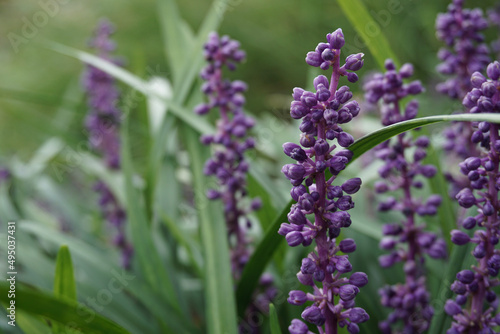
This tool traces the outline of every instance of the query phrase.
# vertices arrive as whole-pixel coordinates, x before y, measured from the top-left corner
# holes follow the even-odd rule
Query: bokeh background
[[[158,16],[170,14],[160,12],[155,0],[104,1],[54,0],[31,1],[21,0],[0,0],[0,79],[0,160],[15,155],[27,158],[43,139],[55,134],[64,134],[74,143],[82,138],[81,125],[86,110],[83,97],[77,100],[73,94],[70,101],[67,92],[70,87],[77,87],[83,67],[79,62],[44,48],[44,41],[54,41],[80,49],[88,50],[86,43],[99,18],[106,17],[116,25],[117,54],[123,57],[127,69],[146,78],[153,74],[169,77],[170,70],[166,62]],[[304,63],[305,54],[316,46],[326,33],[340,27],[344,30],[349,47],[366,54],[365,66],[360,75],[377,67],[366,47],[351,40],[356,34],[335,1],[261,0],[228,0],[228,8],[220,32],[240,41],[248,56],[247,62],[238,69],[238,77],[248,82],[250,89],[247,95],[247,108],[254,114],[286,114],[292,87],[306,85],[308,67]],[[382,31],[402,62],[412,62],[416,67],[416,75],[427,85],[429,94],[433,94],[434,67],[437,63],[436,53],[441,44],[435,37],[434,24],[436,13],[444,11],[449,1],[374,0],[365,2],[382,27]],[[184,0],[178,4],[187,23],[196,31],[211,1]],[[45,7],[56,13],[46,20],[38,14]],[[496,1],[473,2],[474,6],[491,7]],[[390,6],[401,9],[400,13],[387,16]],[[69,124],[56,117],[58,111],[70,119]],[[25,27],[38,21],[35,32]],[[24,38],[13,43],[12,33]],[[72,106],[63,113],[60,106]],[[28,32],[27,38],[23,37],[24,30]],[[433,111],[422,110],[423,115]]]

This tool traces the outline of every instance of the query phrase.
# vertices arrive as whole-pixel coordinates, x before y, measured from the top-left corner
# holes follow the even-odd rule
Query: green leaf
[[[68,299],[72,301],[77,301],[76,287],[71,256],[69,249],[67,245],[62,245],[59,250],[56,261],[56,267],[54,283],[54,295],[61,298]]]
[[[354,160],[372,148],[394,136],[412,129],[440,122],[461,121],[483,121],[495,123],[500,123],[500,115],[491,113],[485,113],[481,114],[469,114],[447,115],[442,115],[419,118],[394,124],[380,129],[369,134],[355,141],[349,148],[353,153],[354,155],[352,160]]]
[[[269,306],[269,312],[270,322],[271,334],[282,334],[281,329],[279,325],[279,321],[276,310],[275,306],[271,303]]]
[[[28,288],[17,282],[16,289],[15,305],[17,309],[24,311],[30,314],[45,317],[62,325],[64,330],[77,329],[84,333],[122,334],[129,333],[128,331],[112,321],[102,316],[94,311],[74,301],[59,299],[50,295],[35,291]],[[9,284],[4,282],[0,282],[0,301],[6,304],[10,303],[8,296]]]
[[[153,240],[151,233],[151,224],[148,224],[147,216],[142,199],[141,193],[136,190],[133,183],[134,174],[128,136],[128,123],[129,119],[128,114],[124,118],[121,134],[122,146],[122,158],[123,170],[125,178],[125,191],[127,214],[127,218],[130,225],[134,249],[134,254],[137,258],[142,272],[148,282],[174,309],[180,313],[181,308],[179,303],[184,300],[178,295],[179,291],[176,287],[177,282],[175,272],[173,269],[168,270],[172,263],[164,263],[161,259],[155,246]]]
[[[273,222],[266,232],[264,238],[256,248],[254,253],[245,267],[242,277],[237,287],[236,294],[237,298],[239,315],[242,315],[251,298],[253,292],[260,276],[263,272],[268,262],[285,238],[277,233],[281,224],[287,221],[287,215],[293,202],[291,199],[279,216]],[[350,162],[354,161],[363,154],[381,143],[396,135],[415,128],[446,121],[485,121],[495,123],[500,123],[500,115],[489,113],[479,114],[443,115],[420,118],[394,124],[375,131],[355,141],[349,148],[354,154]]]
[[[24,333],[37,334],[49,334],[53,333],[51,329],[46,322],[45,323],[41,317],[31,315],[23,311],[17,310],[16,313],[16,324],[21,328]]]
[[[278,217],[273,220],[273,224],[266,230],[265,235],[263,239],[255,250],[245,267],[236,290],[236,297],[238,308],[238,314],[242,316],[251,301],[252,294],[267,264],[272,257],[274,253],[285,238],[277,233],[277,232],[281,224],[282,223],[287,221],[287,215],[289,212],[292,204],[291,200],[281,212]]]
[[[172,0],[158,0],[158,6],[159,16],[164,42],[164,50],[169,62],[170,68],[172,72],[174,84],[181,78],[181,69],[180,65],[185,61],[185,56],[190,50],[183,35],[183,22],[176,1]]]
[[[397,65],[398,63],[396,56],[390,47],[389,43],[382,32],[382,30],[377,21],[372,18],[367,9],[361,0],[336,0],[344,13],[358,33],[364,41],[381,68],[384,68],[385,59],[391,58]]]
[[[71,256],[67,245],[62,245],[59,250],[56,261],[56,266],[54,282],[54,296],[62,300],[75,301],[75,303],[77,299],[75,277],[74,278],[73,266]],[[64,328],[58,324],[54,324],[53,329],[54,333],[64,333],[66,332]]]
[[[234,297],[234,285],[231,275],[227,235],[227,231],[220,204],[206,199],[206,191],[207,179],[202,175],[203,165],[207,157],[207,151],[200,145],[197,133],[190,129],[185,128],[180,131],[188,148],[194,181],[195,198],[205,259],[205,291],[206,317],[208,324],[208,333],[212,334],[225,333],[237,333],[236,311]]]

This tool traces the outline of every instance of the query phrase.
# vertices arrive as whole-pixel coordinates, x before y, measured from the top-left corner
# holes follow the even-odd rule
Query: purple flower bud
[[[309,111],[309,109],[300,101],[292,101],[291,106],[290,113],[291,117],[295,119],[299,119],[305,116]]]
[[[325,87],[329,87],[329,82],[326,76],[322,75],[320,75],[316,77],[313,82],[315,89],[317,90],[319,85],[321,84],[322,85]]]
[[[417,147],[427,148],[429,145],[430,141],[428,137],[426,136],[419,136],[415,141],[415,145],[419,146]]]
[[[457,280],[464,284],[469,284],[473,282],[475,277],[475,275],[473,271],[469,270],[463,270],[459,272],[458,272],[456,276]]]
[[[500,64],[498,61],[494,61],[494,62],[489,64],[487,67],[487,74],[490,79],[494,80],[498,80],[500,77]]]
[[[339,145],[345,148],[349,147],[353,142],[354,144],[354,138],[349,134],[345,132],[341,132],[338,136],[337,140],[338,140]]]
[[[343,196],[337,200],[336,205],[338,209],[342,211],[346,211],[352,209],[354,206],[354,204],[352,200],[352,198],[353,197],[345,195],[347,196]]]
[[[478,259],[484,258],[486,255],[486,250],[483,243],[479,243],[474,249],[472,255]]]
[[[457,230],[452,230],[451,233],[451,241],[456,244],[459,245],[463,245],[467,244],[470,240],[470,237],[465,233],[461,231]]]
[[[316,281],[321,282],[325,279],[325,272],[323,270],[319,269],[314,272],[313,277]]]
[[[314,145],[316,140],[315,139],[313,135],[303,133],[300,137],[300,143],[303,147],[307,147],[307,148],[315,146]]]
[[[413,65],[409,63],[405,63],[407,64],[402,65],[399,72],[402,78],[408,78],[412,76],[414,71],[413,66]]]
[[[356,73],[350,72],[347,74],[347,78],[349,82],[354,83],[358,81],[359,79],[358,75]]]
[[[412,95],[416,95],[419,94],[424,91],[424,89],[420,81],[412,81],[407,87],[408,93]]]
[[[357,286],[349,284],[348,284],[341,286],[339,289],[339,295],[342,300],[347,301],[354,299],[359,292],[359,288]]]
[[[387,254],[385,255],[381,255],[379,258],[379,265],[383,268],[387,268],[391,266],[395,263],[396,259],[396,257],[392,254]]]
[[[352,322],[347,324],[347,330],[349,333],[350,334],[358,334],[360,330],[358,325],[355,323]],[[367,321],[369,318],[368,316],[368,318]]]
[[[301,99],[301,101],[305,106],[310,107],[314,107],[317,103],[317,101],[316,94],[306,91],[302,94]]]
[[[459,281],[454,281],[454,283],[452,283],[451,287],[450,287],[453,292],[457,294],[462,295],[466,293],[467,292],[466,285]]]
[[[406,105],[405,112],[405,118],[407,119],[411,119],[415,118],[418,112],[419,105],[418,101],[414,100],[412,100]]]
[[[296,88],[293,88],[293,92],[292,96],[295,102],[296,101],[300,101],[300,99],[302,95],[305,91],[304,89],[298,87],[294,87]]]
[[[319,138],[321,139],[316,140],[316,142],[314,145],[314,149],[317,157],[318,156],[325,155],[328,151],[330,147],[326,140]]]
[[[336,267],[337,271],[343,274],[344,273],[346,273],[352,271],[352,266],[350,262],[348,261],[348,257],[346,256],[338,256],[337,258]]]
[[[397,243],[398,242],[394,239],[390,237],[383,237],[380,242],[379,245],[380,248],[386,250],[390,250],[394,248]]]
[[[327,34],[327,41],[328,41],[331,48],[334,49],[339,50],[344,46],[345,42],[344,36],[342,31],[340,28],[329,34]]]
[[[332,61],[334,59],[335,55],[335,53],[330,49],[325,49],[321,54],[321,58],[325,61]]]
[[[345,69],[353,71],[357,71],[362,68],[362,67],[364,63],[363,58],[364,54],[362,53],[357,53],[359,54],[354,54],[350,55],[346,58]]]
[[[435,166],[431,165],[423,165],[425,166],[421,166],[421,174],[424,176],[428,178],[432,177],[437,173],[437,169]]]
[[[360,188],[362,182],[360,178],[354,178],[350,179],[344,183],[343,182],[342,189],[343,191],[348,194],[353,194],[357,192]]]
[[[303,274],[302,272],[298,272],[297,274],[297,278],[301,284],[311,286],[315,285],[311,275],[309,274]]]
[[[349,238],[342,240],[339,244],[340,250],[344,253],[351,253],[355,251],[356,249],[356,245],[354,240],[350,238]]]
[[[382,227],[382,231],[383,235],[388,235],[395,236],[400,234],[402,230],[401,226],[398,224],[394,223],[392,224],[384,224]]]
[[[495,209],[491,203],[489,202],[488,202],[483,205],[483,209],[482,210],[484,215],[486,216],[490,216],[494,214],[495,213]]]
[[[291,324],[288,328],[290,334],[307,334],[308,332],[308,326],[300,320],[298,319],[293,319],[291,322]]]
[[[313,305],[308,307],[301,314],[302,318],[311,323],[318,326],[322,326],[325,322],[325,318],[318,307],[317,307]]]
[[[304,178],[306,171],[304,167],[304,166],[296,164],[288,164],[284,166],[283,165],[282,171],[288,179],[293,180],[299,180]]]
[[[306,63],[314,67],[319,67],[322,63],[323,61],[321,57],[321,54],[317,52],[308,52],[306,56]]]
[[[307,274],[311,275],[316,271],[317,267],[315,263],[309,258],[306,258],[302,259],[301,271],[303,274]]]
[[[368,275],[363,272],[354,272],[349,279],[349,283],[358,287],[359,289],[367,284],[368,284]]]
[[[354,307],[356,308],[352,308],[349,312],[349,318],[351,322],[356,323],[361,323],[366,321],[370,319],[369,315],[367,314],[365,310],[359,307]]]
[[[220,194],[221,195],[219,191],[213,189],[209,189],[206,194],[207,198],[211,200],[217,199],[220,198]]]
[[[290,224],[286,223],[282,223],[279,228],[278,233],[279,234],[283,236],[285,236],[289,233],[296,230],[294,226]]]
[[[461,206],[465,208],[469,208],[473,206],[476,202],[476,200],[474,196],[469,188],[463,188],[455,197],[458,201],[460,205]]]
[[[447,300],[447,301],[444,307],[445,311],[448,315],[453,316],[458,314],[462,312],[462,310],[460,306],[452,300]]]
[[[298,290],[293,290],[289,292],[289,296],[287,300],[290,304],[295,305],[300,305],[304,304],[307,300],[307,296],[305,292]]]
[[[474,72],[471,77],[471,82],[472,86],[476,88],[480,88],[482,84],[486,81],[486,78],[479,72]]]
[[[294,247],[298,246],[299,245],[304,241],[304,237],[303,236],[300,232],[296,231],[289,232],[291,233],[286,234],[286,240],[289,246]]]
[[[474,228],[476,224],[476,219],[473,217],[466,217],[462,223],[462,225],[465,229],[469,229],[467,230]]]

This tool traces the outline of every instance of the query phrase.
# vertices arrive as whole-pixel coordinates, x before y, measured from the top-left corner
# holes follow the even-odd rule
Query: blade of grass
[[[31,290],[26,287],[19,282],[16,282],[16,308],[24,311],[30,314],[44,317],[61,324],[66,329],[68,325],[72,328],[78,328],[81,332],[88,333],[117,334],[125,334],[129,332],[114,322],[102,316],[94,311],[75,301],[63,300],[37,291]],[[9,303],[8,292],[10,287],[8,283],[0,282],[0,300],[4,303]],[[92,320],[89,320],[91,315],[93,315]]]
[[[273,222],[265,233],[264,238],[256,248],[244,269],[241,279],[237,286],[236,293],[239,315],[242,315],[251,298],[253,292],[260,276],[274,253],[282,243],[284,238],[277,233],[281,224],[287,221],[287,214],[294,201],[290,200],[281,213]],[[445,115],[426,117],[398,123],[383,128],[373,132],[355,141],[349,148],[353,153],[351,162],[355,160],[363,154],[388,139],[396,135],[415,128],[446,121],[485,121],[495,123],[500,123],[500,115],[488,113],[483,114],[473,114]]]
[[[223,333],[237,333],[236,318],[233,282],[231,275],[226,227],[222,214],[222,208],[206,198],[205,194],[207,181],[202,174],[203,167],[207,152],[199,143],[198,134],[190,129],[185,128],[180,131],[185,139],[190,157],[190,162],[194,179],[195,199],[201,231],[202,242],[205,258],[205,273],[206,317],[208,324],[208,333],[214,334]]]
[[[183,300],[179,295],[179,289],[176,288],[177,282],[174,269],[169,270],[167,275],[166,267],[170,267],[170,264],[165,264],[160,258],[151,235],[150,224],[148,224],[147,217],[141,198],[140,193],[135,189],[132,181],[134,176],[132,161],[129,145],[128,134],[128,113],[124,118],[121,135],[123,170],[125,178],[125,192],[127,212],[127,216],[131,229],[131,233],[135,254],[138,258],[138,262],[144,275],[151,286],[162,295],[165,300],[169,302],[172,307],[181,314],[181,304],[178,302]]]
[[[77,300],[76,287],[71,256],[67,245],[62,245],[59,250],[56,261],[56,266],[54,282],[54,296],[60,299],[67,300],[74,302]],[[65,333],[65,329],[58,324],[54,324],[53,329],[54,333]]]
[[[363,40],[381,68],[383,69],[384,67],[385,60],[389,58],[393,60],[397,64],[399,64],[395,54],[391,49],[389,44],[383,33],[381,28],[377,22],[372,18],[367,9],[361,0],[336,0],[344,13]]]
[[[276,310],[275,306],[271,303],[269,306],[269,310],[270,324],[271,334],[282,334],[281,329],[279,325],[279,321]]]

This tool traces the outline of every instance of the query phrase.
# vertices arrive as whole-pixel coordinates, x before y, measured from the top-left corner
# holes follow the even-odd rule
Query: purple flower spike
[[[288,216],[288,223],[283,223],[278,233],[285,236],[288,244],[292,246],[316,244],[315,250],[304,259],[297,277],[302,284],[314,287],[314,294],[306,294],[301,291],[292,291],[288,300],[290,304],[301,305],[307,300],[313,301],[313,305],[307,307],[302,314],[303,319],[321,328],[320,331],[326,333],[336,333],[339,327],[346,327],[350,333],[359,333],[359,327],[355,324],[366,321],[370,318],[363,309],[355,308],[354,298],[362,287],[369,283],[366,273],[358,272],[352,274],[350,279],[345,276],[354,269],[346,256],[356,250],[356,245],[353,239],[345,239],[337,243],[336,238],[341,234],[341,229],[349,227],[352,223],[348,210],[354,207],[351,195],[359,190],[362,182],[360,178],[353,178],[340,185],[333,184],[337,175],[344,169],[353,155],[349,150],[334,150],[339,146],[347,148],[354,142],[354,138],[339,126],[347,123],[359,114],[360,108],[357,102],[351,100],[353,95],[348,86],[339,86],[340,77],[345,76],[351,82],[357,81],[358,77],[354,72],[363,67],[363,54],[350,55],[346,58],[345,65],[341,66],[341,49],[346,42],[340,28],[332,33],[327,35],[327,43],[319,43],[314,51],[307,53],[306,62],[310,65],[324,70],[333,69],[330,79],[323,75],[316,77],[313,82],[315,91],[310,92],[300,88],[293,88],[290,116],[294,119],[300,119],[300,145],[286,142],[283,146],[284,153],[296,162],[283,166],[282,172],[292,184],[291,196],[297,203],[293,205]],[[304,323],[294,318],[289,329],[291,333],[308,333]],[[327,178],[327,170],[334,176]],[[337,139],[335,144],[330,142]]]
[[[500,135],[500,128],[498,124],[485,122],[472,122],[472,129],[473,134],[470,141],[482,147],[476,150],[477,154],[466,158],[463,162],[459,164],[461,173],[468,177],[469,183],[457,193],[456,198],[463,208],[476,211],[476,215],[464,219],[461,224],[469,233],[458,230],[451,231],[452,241],[457,245],[477,244],[473,247],[472,254],[478,262],[469,269],[461,270],[457,275],[456,280],[451,286],[452,291],[457,294],[455,301],[449,299],[444,309],[454,320],[449,332],[466,333],[492,333],[498,325],[497,319],[500,319],[498,311],[498,299],[493,287],[498,284],[498,276],[500,265],[500,255],[496,245],[498,244],[500,203],[498,194],[500,181],[499,151],[498,146]],[[488,65],[486,72],[487,77],[479,73],[474,73],[470,79],[473,87],[464,99],[464,106],[479,113],[484,112],[500,113],[500,106],[497,102],[488,106],[490,101],[500,101],[500,65],[497,61]],[[474,140],[478,136],[482,140]]]
[[[382,268],[388,268],[399,262],[404,261],[405,285],[388,286],[380,290],[382,305],[394,309],[387,320],[378,324],[383,333],[389,333],[393,330],[399,332],[398,325],[404,328],[403,332],[415,333],[427,330],[430,324],[432,314],[425,283],[425,254],[433,258],[446,258],[446,244],[443,239],[437,237],[434,233],[426,232],[424,223],[417,225],[417,216],[435,215],[441,202],[441,196],[432,195],[426,200],[414,197],[413,188],[422,188],[422,182],[416,177],[431,178],[436,174],[436,167],[429,165],[423,165],[422,161],[426,155],[426,150],[429,145],[429,139],[424,136],[414,139],[402,133],[391,141],[387,141],[376,147],[376,155],[385,163],[379,170],[380,176],[387,181],[378,181],[374,189],[378,194],[399,189],[403,195],[399,201],[393,195],[380,202],[378,211],[400,211],[404,218],[401,223],[385,224],[382,231],[385,236],[380,243],[380,248],[390,252],[379,257],[379,263]],[[380,104],[382,122],[385,126],[416,118],[418,111],[418,100],[410,100],[404,108],[400,103],[403,98],[421,93],[424,89],[419,81],[405,82],[414,72],[412,64],[404,64],[399,71],[393,61],[388,59],[385,64],[386,72],[374,74],[364,83],[365,97],[368,102]],[[413,161],[410,157],[408,150],[414,150]],[[417,293],[423,297],[416,297]]]
[[[245,52],[241,50],[239,42],[231,39],[227,36],[220,37],[217,33],[211,32],[204,46],[204,55],[207,65],[201,71],[200,75],[203,80],[202,91],[208,98],[208,102],[200,104],[193,110],[199,114],[208,114],[213,108],[217,110],[220,118],[217,122],[216,133],[207,140],[202,137],[202,143],[214,146],[214,155],[206,162],[204,171],[206,175],[212,175],[217,178],[218,188],[210,193],[209,199],[222,201],[224,208],[224,215],[226,223],[230,248],[230,254],[233,278],[239,280],[250,255],[250,241],[247,230],[251,225],[248,214],[261,208],[261,201],[256,198],[250,201],[246,201],[247,193],[247,176],[249,165],[244,156],[245,152],[255,146],[255,140],[247,135],[256,122],[242,111],[245,100],[243,94],[247,89],[247,85],[240,80],[232,81],[224,78],[225,69],[232,71],[245,59]],[[262,293],[254,297],[255,303],[248,307],[247,314],[252,314],[257,309],[268,306],[276,291],[272,286],[272,281],[265,280],[260,283],[259,289]],[[292,246],[297,246],[304,242],[304,237],[297,225],[283,224],[278,233],[285,235],[288,243]],[[300,180],[306,172],[300,166],[290,165],[283,171],[291,178]],[[288,154],[296,159],[301,160],[304,153],[296,146],[285,145],[284,147]],[[295,223],[306,218],[295,215]],[[296,112],[299,114],[303,112],[298,104]]]
[[[87,95],[87,101],[89,108],[85,121],[85,125],[89,134],[89,146],[95,150],[104,160],[107,168],[118,171],[121,167],[120,150],[121,146],[119,132],[122,114],[117,105],[120,94],[117,88],[116,81],[112,76],[92,66],[88,65],[83,77],[83,82]],[[103,216],[116,231],[113,243],[121,250],[122,256],[121,264],[125,268],[129,270],[133,253],[133,247],[126,238],[125,233],[126,213],[109,187],[102,181],[98,181],[94,188],[100,197],[99,202]],[[115,48],[115,43],[109,38],[115,29],[108,20],[102,20],[96,29],[94,37],[90,40],[89,45],[96,50],[98,57],[118,65],[120,62],[112,57],[111,53]]]

